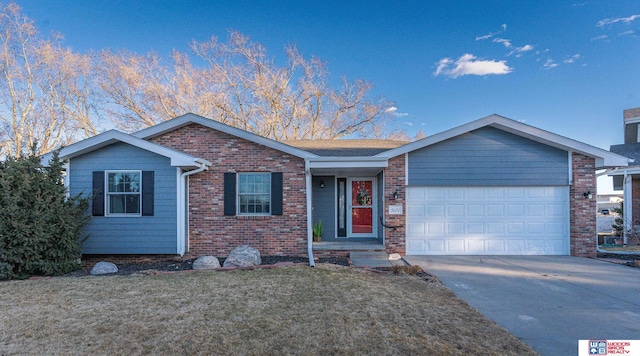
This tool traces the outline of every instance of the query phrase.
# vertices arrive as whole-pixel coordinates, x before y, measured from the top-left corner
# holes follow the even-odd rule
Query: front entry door
[[[350,178],[348,181],[347,197],[348,207],[348,237],[374,237],[376,232],[375,215],[375,187],[373,178]]]

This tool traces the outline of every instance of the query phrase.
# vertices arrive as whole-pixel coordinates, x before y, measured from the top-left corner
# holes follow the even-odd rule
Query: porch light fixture
[[[592,193],[589,191],[585,192],[584,191],[583,196],[588,199],[592,199]]]
[[[325,186],[324,182],[322,179],[320,182],[320,188],[324,188]]]
[[[398,191],[396,190],[393,194],[393,199],[396,200],[398,199]]]

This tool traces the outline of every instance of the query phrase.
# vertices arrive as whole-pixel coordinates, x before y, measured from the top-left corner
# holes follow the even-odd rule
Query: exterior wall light
[[[396,200],[398,199],[398,191],[396,190],[393,194],[393,199]]]
[[[588,199],[592,199],[592,193],[589,191],[585,192],[584,191],[583,196]]]
[[[320,188],[324,188],[325,186],[324,182],[322,179],[320,182]]]

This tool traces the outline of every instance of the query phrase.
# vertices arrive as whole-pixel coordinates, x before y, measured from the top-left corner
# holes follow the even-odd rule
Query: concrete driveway
[[[639,340],[640,336],[640,269],[584,258],[565,256],[408,256],[404,259],[412,265],[417,265],[436,276],[459,297],[543,355],[577,355],[577,344],[579,339]]]

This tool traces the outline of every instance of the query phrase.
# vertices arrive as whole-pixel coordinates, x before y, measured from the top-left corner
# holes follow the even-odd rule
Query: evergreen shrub
[[[90,218],[87,214],[90,199],[81,195],[68,197],[63,180],[63,163],[56,152],[48,166],[43,166],[39,157],[33,154],[17,158],[8,158],[0,164],[0,279],[20,279],[35,275],[43,275],[47,276],[60,275],[79,269],[81,265],[81,243],[87,238],[82,236],[82,230]]]

